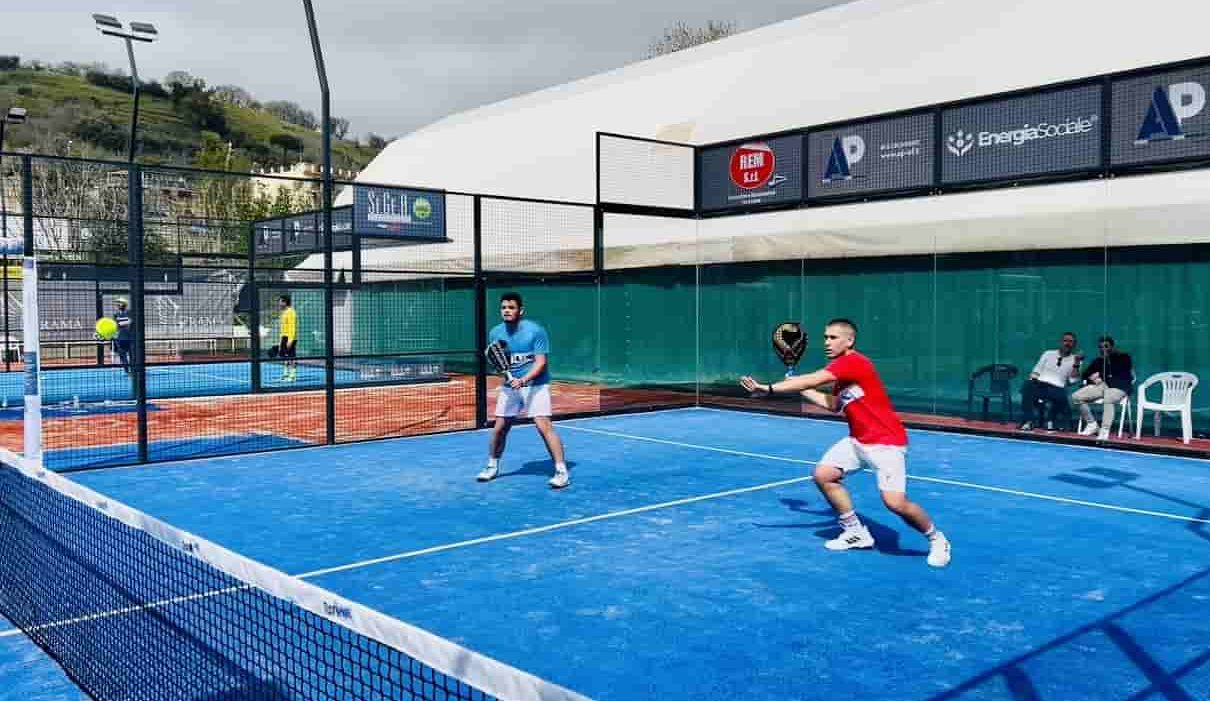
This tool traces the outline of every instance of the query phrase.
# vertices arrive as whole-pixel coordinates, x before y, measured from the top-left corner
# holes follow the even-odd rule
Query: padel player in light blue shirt
[[[488,463],[476,479],[486,483],[499,475],[499,461],[505,449],[507,435],[517,416],[523,411],[533,420],[555,464],[555,474],[549,482],[552,488],[561,489],[570,484],[562,443],[551,422],[551,405],[550,378],[548,370],[549,338],[545,329],[537,323],[523,318],[524,308],[521,296],[514,292],[507,292],[500,297],[500,311],[503,322],[492,329],[487,337],[490,344],[501,340],[507,345],[512,382],[501,385],[498,392]]]

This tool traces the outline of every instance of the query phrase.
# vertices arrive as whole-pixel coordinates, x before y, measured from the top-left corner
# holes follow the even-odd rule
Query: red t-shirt
[[[872,363],[867,357],[854,350],[833,360],[825,369],[837,378],[832,391],[849,424],[851,437],[864,445],[882,445],[907,446],[906,432],[893,407],[885,388]]]

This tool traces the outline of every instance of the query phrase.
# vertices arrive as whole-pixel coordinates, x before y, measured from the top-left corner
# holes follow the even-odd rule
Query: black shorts
[[[285,359],[290,359],[296,357],[296,341],[290,342],[283,336],[279,345],[278,357]]]

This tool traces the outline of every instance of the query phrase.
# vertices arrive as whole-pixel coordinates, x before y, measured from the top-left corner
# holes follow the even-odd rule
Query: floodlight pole
[[[133,48],[132,38],[128,36],[124,38],[127,50],[130,65],[132,82],[133,106],[128,153],[128,161],[133,163],[136,155],[136,141],[140,96],[139,81]]]
[[[10,107],[4,113],[0,114],[0,236],[8,238],[7,221],[7,199],[5,195],[4,182],[3,158],[5,134],[7,124],[23,124],[26,120],[26,109],[18,107]]]
[[[3,159],[5,132],[7,123],[22,124],[26,119],[26,112],[24,108],[10,107],[0,116],[0,238],[9,239],[7,208],[7,197]],[[4,335],[3,353],[5,372],[11,369],[10,351],[11,335],[8,304],[6,300],[3,313]],[[9,278],[9,261],[7,249],[3,255],[3,299],[8,300]]]
[[[99,31],[104,35],[111,36],[121,39],[125,42],[130,66],[132,85],[133,106],[128,153],[128,161],[133,163],[136,155],[137,129],[140,96],[139,81],[133,47],[133,41],[139,41],[149,43],[156,40],[158,33],[154,26],[146,23],[131,22],[129,31],[113,16],[94,13],[93,17]]]
[[[324,278],[325,300],[324,320],[325,338],[326,431],[328,443],[335,443],[335,364],[333,265],[332,212],[333,190],[331,158],[330,92],[313,7],[311,0],[303,0],[321,94],[322,174],[322,229],[324,241]]]

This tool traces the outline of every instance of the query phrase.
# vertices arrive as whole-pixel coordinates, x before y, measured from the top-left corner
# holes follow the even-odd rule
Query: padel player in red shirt
[[[830,411],[843,413],[850,428],[850,435],[834,444],[817,464],[814,474],[816,485],[838,515],[842,533],[825,544],[830,551],[874,547],[874,539],[855,513],[851,498],[842,481],[847,474],[866,466],[876,473],[882,500],[886,507],[929,539],[928,564],[937,568],[949,565],[952,546],[924,509],[906,497],[906,466],[907,436],[882,382],[870,360],[855,349],[857,326],[847,319],[834,319],[827,324],[824,335],[825,351],[830,363],[822,370],[765,385],[748,376],[741,377],[741,385],[750,393],[800,392],[807,400]],[[832,394],[822,393],[816,388],[832,384]]]

